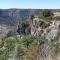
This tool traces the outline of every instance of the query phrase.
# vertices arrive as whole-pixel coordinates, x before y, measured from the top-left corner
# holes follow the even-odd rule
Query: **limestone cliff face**
[[[54,38],[57,34],[59,30],[60,26],[59,28],[60,24],[60,21],[56,20],[50,21],[46,21],[38,19],[38,17],[37,17],[33,19],[33,21],[31,25],[31,34],[34,36],[39,37],[37,36],[41,37],[39,36],[43,37],[44,35],[46,39],[50,39]]]
[[[31,34],[36,37],[42,39],[44,42],[42,49],[42,54],[44,57],[51,56],[56,56],[54,54],[53,47],[54,49],[54,44],[56,43],[59,44],[56,42],[59,42],[60,44],[59,40],[60,42],[60,38],[58,37],[60,37],[59,33],[60,27],[60,21],[58,20],[48,21],[42,20],[37,17],[35,17],[32,22],[31,27]],[[55,39],[56,37],[56,41],[54,41]],[[52,41],[53,39],[53,43]]]

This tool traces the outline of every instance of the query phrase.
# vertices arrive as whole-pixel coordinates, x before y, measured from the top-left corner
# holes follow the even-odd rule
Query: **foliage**
[[[1,60],[8,60],[10,54],[15,51],[15,47],[17,47],[17,55],[16,53],[17,58],[20,58],[21,55],[22,57],[31,45],[33,42],[35,38],[30,35],[25,35],[27,36],[23,36],[23,37],[18,39],[17,37],[10,37],[3,39],[1,39],[0,45],[0,49],[4,47],[4,49],[0,50],[0,56]]]
[[[30,19],[33,19],[34,17],[34,15],[32,15],[31,14]]]
[[[19,60],[23,57],[21,56],[24,56],[27,50],[24,46],[25,45],[20,44],[16,44],[18,45],[15,47],[17,47],[17,51],[16,58]]]
[[[59,43],[60,32],[58,32],[57,36],[53,39],[51,41],[53,48],[52,49],[55,54],[59,54],[60,52],[60,41]]]
[[[39,18],[45,18],[49,17],[52,18],[53,14],[50,10],[44,9],[46,10],[44,10],[40,13]]]
[[[25,21],[21,23],[22,27],[23,28],[27,28],[29,26],[29,22]]]
[[[22,43],[24,45],[25,45],[26,48],[30,48],[28,47],[33,43],[35,38],[34,37],[30,35],[28,35],[24,36],[20,41],[20,45]]]
[[[10,52],[11,54],[14,49],[15,45],[14,44],[14,40],[12,39],[5,39],[0,41],[5,43],[3,44],[2,42],[0,46],[2,47],[0,49],[1,49],[0,52],[0,59],[3,60],[8,60]],[[1,46],[1,45],[2,45],[3,46]]]

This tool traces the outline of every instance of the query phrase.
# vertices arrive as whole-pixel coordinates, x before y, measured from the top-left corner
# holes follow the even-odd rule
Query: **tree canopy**
[[[40,13],[39,17],[43,17],[44,18],[53,16],[53,13],[49,10],[46,9],[44,10]]]

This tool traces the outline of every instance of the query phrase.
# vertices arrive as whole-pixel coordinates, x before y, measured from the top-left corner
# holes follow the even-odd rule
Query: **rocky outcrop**
[[[55,52],[51,50],[54,48],[54,44],[60,40],[60,39],[55,36],[60,36],[60,35],[58,35],[60,28],[60,21],[59,20],[47,21],[39,19],[37,18],[39,17],[35,17],[33,20],[32,24],[31,25],[31,35],[32,35],[36,37],[41,40],[41,38],[44,42],[44,43],[42,47],[42,53],[43,57],[47,58],[45,57],[49,56],[48,57],[50,56],[51,57],[55,56],[54,53]],[[52,40],[54,41],[55,39],[56,37],[56,42],[53,43]],[[47,59],[46,58],[46,60],[47,60]]]
[[[57,34],[59,29],[60,23],[60,21],[55,20],[48,22],[50,21],[46,21],[38,19],[38,17],[35,17],[33,20],[32,24],[31,25],[31,34],[36,37],[41,36],[41,37],[45,36],[47,40],[48,39],[53,39]]]

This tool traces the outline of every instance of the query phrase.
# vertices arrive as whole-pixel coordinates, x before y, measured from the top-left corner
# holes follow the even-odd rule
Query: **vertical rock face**
[[[33,21],[31,27],[31,34],[34,36],[38,37],[38,35],[40,35],[39,38],[41,35],[41,37],[45,36],[45,38],[49,40],[49,39],[53,39],[57,34],[59,30],[60,22],[60,21],[55,20],[51,21],[50,22],[41,20],[36,17],[33,19]]]
[[[52,41],[50,40],[54,40],[57,35],[58,35],[60,28],[60,21],[56,20],[50,21],[50,22],[38,19],[37,18],[36,16],[33,20],[31,27],[31,34],[36,37],[38,38],[42,38],[43,39],[45,43],[43,45],[42,49],[42,53],[45,57],[54,55],[54,51],[53,53],[52,49],[54,47]],[[57,39],[56,43],[58,41]],[[59,38],[58,37],[58,39],[59,39]]]

